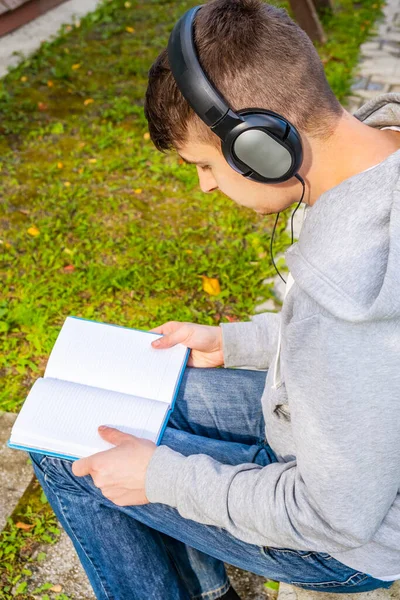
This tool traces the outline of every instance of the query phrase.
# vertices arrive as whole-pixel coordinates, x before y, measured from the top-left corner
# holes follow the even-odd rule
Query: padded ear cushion
[[[303,157],[301,139],[295,127],[280,115],[265,109],[244,109],[237,112],[244,121],[228,133],[221,145],[224,156],[232,168],[251,180],[267,183],[276,183],[288,180],[297,172],[301,165]]]

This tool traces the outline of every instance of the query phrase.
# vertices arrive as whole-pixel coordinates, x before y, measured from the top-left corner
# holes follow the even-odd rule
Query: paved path
[[[15,66],[22,60],[20,55],[27,56],[39,48],[42,40],[48,40],[57,33],[62,24],[66,24],[73,23],[81,17],[94,10],[99,2],[99,0],[67,0],[66,2],[47,12],[43,15],[0,39],[0,77],[4,76],[7,72],[9,67]]]
[[[377,25],[377,35],[369,41],[362,45],[362,55],[359,65],[358,77],[354,80],[353,95],[348,103],[352,113],[364,103],[378,94],[391,91],[400,92],[400,0],[388,0],[384,10],[384,17]]]

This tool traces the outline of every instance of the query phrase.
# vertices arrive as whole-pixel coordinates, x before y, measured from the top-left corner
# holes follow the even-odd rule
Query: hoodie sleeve
[[[391,320],[372,323],[351,323],[316,315],[289,326],[286,338],[286,349],[291,346],[291,355],[296,357],[290,373],[299,373],[286,381],[294,437],[297,449],[296,459],[286,463],[276,463],[263,467],[250,463],[233,466],[220,463],[203,454],[185,456],[163,445],[157,448],[150,462],[146,479],[146,493],[150,501],[165,503],[177,508],[182,516],[199,522],[224,528],[234,536],[248,543],[278,547],[334,553],[348,550],[365,544],[374,537],[396,497],[400,478],[400,437],[398,431],[400,416],[400,343]]]
[[[252,317],[251,321],[236,323],[227,323],[221,324],[223,345],[224,363],[224,367],[239,367],[262,370],[268,368],[272,360],[277,344],[280,319],[280,313],[266,312]]]

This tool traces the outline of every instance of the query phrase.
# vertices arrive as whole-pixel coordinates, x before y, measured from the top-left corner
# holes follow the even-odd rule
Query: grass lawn
[[[272,290],[261,282],[274,274],[268,251],[273,216],[263,219],[219,194],[201,194],[194,167],[179,163],[173,154],[165,156],[155,151],[149,141],[142,109],[148,67],[166,43],[169,31],[178,17],[196,1],[147,0],[143,2],[112,0],[72,27],[66,27],[54,43],[43,43],[40,51],[0,82],[0,194],[0,409],[18,411],[33,381],[42,374],[49,351],[67,314],[147,329],[168,319],[187,320],[210,324],[250,317],[258,299],[270,297]],[[33,558],[39,543],[53,543],[58,535],[55,518],[36,481],[32,483],[0,536],[0,598],[20,600],[68,600],[66,595],[50,588],[59,582],[45,582],[32,595],[27,592],[31,564],[46,558],[43,551]],[[380,0],[339,1],[335,16],[323,20],[330,42],[319,50],[332,88],[343,102],[348,91],[359,50],[381,9]],[[283,215],[276,240],[276,253],[288,246]],[[217,279],[221,290],[211,288],[207,278]]]
[[[274,274],[268,250],[273,217],[261,218],[219,194],[204,194],[199,190],[195,167],[179,163],[175,155],[157,153],[149,140],[142,108],[148,68],[167,41],[168,34],[177,18],[196,1],[147,0],[143,2],[111,0],[83,20],[65,28],[53,43],[43,43],[40,51],[0,82],[0,163],[1,167],[0,246],[1,293],[0,298],[0,410],[18,411],[33,381],[42,374],[49,351],[67,314],[145,329],[170,319],[216,324],[224,321],[249,318],[258,299],[270,297],[272,292],[261,281]],[[380,10],[379,0],[340,1],[335,16],[324,20],[330,42],[320,52],[331,84],[341,101],[348,92],[359,49]],[[283,216],[276,241],[276,253],[289,245]],[[220,293],[210,295],[206,278],[218,279]]]

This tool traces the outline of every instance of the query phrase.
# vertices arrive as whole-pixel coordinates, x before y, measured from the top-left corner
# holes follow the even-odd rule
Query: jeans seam
[[[286,549],[271,548],[271,550],[284,554],[290,554],[295,555],[300,558],[302,559],[307,558],[314,555],[319,556],[317,555],[321,554],[315,551],[309,551],[307,554],[303,555],[299,554],[296,550]],[[261,546],[260,549],[261,549],[261,553],[267,556],[265,549],[267,549],[268,551],[269,546]],[[324,560],[333,560],[333,556],[327,556],[322,558],[324,558]]]
[[[368,578],[368,575],[366,575],[353,584],[351,582],[352,579],[357,576],[363,574],[360,572],[354,574],[350,577],[344,582],[331,581],[329,582],[300,582],[292,581],[291,584],[297,586],[301,587],[305,586],[321,588],[324,587],[343,587],[350,584],[355,586]]]
[[[210,591],[206,592],[202,592],[200,595],[192,596],[192,600],[200,600],[203,598],[207,600],[216,600],[226,593],[230,586],[230,582],[228,578],[225,583],[221,586]],[[219,595],[215,596],[216,593],[219,593]]]
[[[115,600],[112,596],[111,597],[105,588],[100,574],[92,559],[87,553],[79,538],[75,532],[72,526],[70,521],[67,517],[66,511],[60,498],[56,492],[54,487],[53,492],[56,497],[58,501],[61,512],[64,518],[68,524],[74,537],[82,549],[89,562],[93,565],[92,566],[98,577],[103,590],[108,600]],[[48,483],[48,478],[46,473],[44,473],[44,477],[46,482]]]

